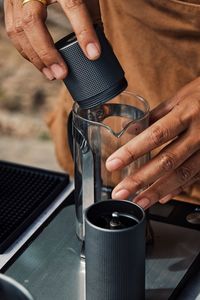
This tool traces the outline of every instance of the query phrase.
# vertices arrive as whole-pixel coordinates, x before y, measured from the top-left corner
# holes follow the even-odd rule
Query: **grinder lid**
[[[57,49],[60,53],[67,65],[69,70],[68,74],[64,81],[73,99],[84,109],[88,109],[106,102],[121,93],[127,86],[127,82],[124,76],[124,72],[111,47],[102,30],[98,26],[94,26],[101,45],[101,56],[96,60],[89,60],[84,54],[78,43],[74,32],[58,41],[55,45]]]

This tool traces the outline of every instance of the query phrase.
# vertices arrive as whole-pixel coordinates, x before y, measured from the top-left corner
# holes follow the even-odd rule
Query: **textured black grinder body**
[[[86,267],[86,300],[145,300],[145,218],[144,213],[140,207],[128,201],[107,200],[98,202],[88,208],[86,212],[86,220],[85,224],[86,228],[85,243]],[[112,219],[109,227],[105,226],[104,221],[107,216],[116,212],[135,219],[130,224],[122,222],[124,226]],[[116,229],[112,226],[115,225]]]
[[[124,72],[118,60],[113,51],[111,46],[100,27],[94,26],[101,45],[101,56],[96,60],[89,60],[84,54],[79,45],[74,33],[72,33],[58,41],[55,45],[57,49],[60,53],[67,65],[69,70],[67,77],[63,80],[70,93],[74,101],[78,103],[82,109],[89,109],[106,102],[121,93],[127,86],[127,82],[124,76]]]

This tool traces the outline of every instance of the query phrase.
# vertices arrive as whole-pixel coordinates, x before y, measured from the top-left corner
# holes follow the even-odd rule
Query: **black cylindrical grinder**
[[[69,70],[68,74],[64,81],[74,101],[78,103],[82,109],[88,109],[99,105],[113,98],[122,92],[127,86],[127,82],[124,76],[124,72],[113,51],[111,46],[106,38],[104,33],[100,27],[94,26],[101,45],[101,54],[99,58],[95,60],[89,60],[84,54],[78,43],[78,42],[74,33],[72,33],[58,41],[55,45],[57,49],[60,53],[67,65]]]
[[[0,274],[0,300],[34,300],[31,295],[23,286],[13,279],[3,274]]]
[[[86,232],[85,237],[86,274],[86,300],[145,300],[145,215],[143,209],[137,205],[128,201],[106,200],[94,204],[87,209],[85,217],[85,228]]]

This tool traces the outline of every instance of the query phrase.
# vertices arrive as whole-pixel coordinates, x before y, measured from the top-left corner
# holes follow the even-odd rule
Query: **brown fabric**
[[[200,70],[200,0],[189,1],[169,0],[128,0],[124,1],[118,0],[112,1],[100,0],[101,13],[105,32],[113,47],[115,52],[125,71],[128,82],[128,91],[135,91],[147,99],[152,108],[173,95],[183,86],[194,79],[199,76]],[[69,158],[69,150],[66,149],[66,120],[72,101],[68,93],[64,91],[61,95],[56,110],[52,113],[49,123],[55,143],[57,155],[62,167],[72,173],[72,162]],[[199,202],[200,196],[200,185],[198,182],[191,190],[191,196]]]

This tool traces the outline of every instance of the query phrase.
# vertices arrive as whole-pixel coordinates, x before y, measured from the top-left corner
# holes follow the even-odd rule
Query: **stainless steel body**
[[[142,157],[132,163],[127,167],[122,170],[111,173],[107,171],[105,166],[106,160],[112,153],[141,132],[148,126],[149,107],[146,101],[142,98],[132,93],[125,92],[103,105],[87,110],[81,109],[78,105],[74,105],[73,112],[73,152],[75,167],[75,198],[77,226],[77,235],[82,241],[84,238],[84,215],[85,209],[95,202],[110,199],[112,190],[117,183],[127,176],[132,173],[148,160],[148,154]]]

